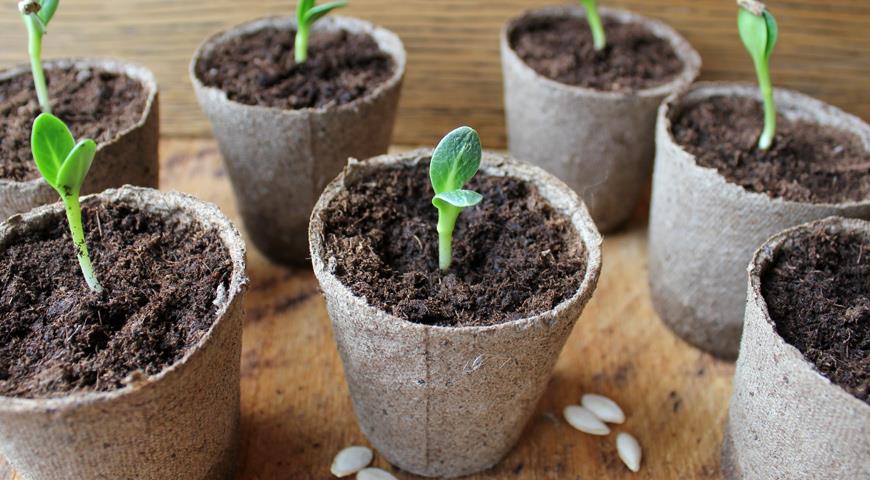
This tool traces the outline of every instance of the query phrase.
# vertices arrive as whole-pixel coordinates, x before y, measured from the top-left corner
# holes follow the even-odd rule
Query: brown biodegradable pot
[[[271,259],[286,263],[305,263],[308,253],[306,233],[311,210],[326,184],[339,173],[349,157],[365,158],[385,153],[389,147],[405,68],[406,56],[402,42],[393,32],[359,19],[330,15],[314,24],[312,31],[347,30],[371,35],[382,50],[392,57],[395,69],[391,77],[367,96],[336,107],[289,110],[243,104],[229,99],[224,91],[204,84],[195,72],[197,63],[207,59],[219,44],[268,28],[295,30],[295,18],[265,18],[241,25],[209,38],[196,52],[190,65],[190,76],[200,104],[209,118],[227,168],[246,229],[255,245]]]
[[[754,250],[773,234],[791,226],[832,215],[870,219],[870,200],[835,204],[796,202],[750,191],[728,181],[716,169],[699,166],[696,158],[676,142],[672,134],[670,120],[674,112],[714,96],[740,96],[761,99],[756,85],[700,82],[685,94],[672,96],[659,108],[656,132],[657,148],[649,226],[649,280],[653,304],[657,313],[673,331],[690,343],[722,358],[735,359],[739,347],[745,301],[745,270]],[[774,94],[778,112],[789,119],[800,119],[854,133],[870,151],[870,126],[858,118],[805,95],[778,88]]]
[[[870,406],[830,381],[795,347],[787,342],[778,334],[762,293],[762,277],[789,236],[800,230],[820,226],[837,231],[862,232],[870,236],[870,222],[854,219],[829,218],[789,229],[774,236],[756,251],[749,268],[749,283],[744,327],[722,452],[722,469],[725,479],[853,479],[870,477]]]
[[[559,354],[580,313],[596,287],[601,265],[601,239],[580,198],[562,182],[540,169],[497,154],[484,152],[480,171],[488,175],[514,177],[532,183],[555,210],[568,217],[586,248],[586,272],[578,291],[550,311],[524,319],[483,327],[448,327],[424,325],[401,319],[374,307],[355,294],[333,274],[334,259],[325,258],[322,213],[345,186],[379,171],[427,162],[432,150],[420,150],[399,155],[385,155],[362,162],[352,161],[341,175],[328,185],[313,211],[309,233],[313,268],[323,290],[359,424],[371,443],[390,463],[415,474],[433,477],[457,477],[493,467],[515,444],[545,388]]]
[[[683,63],[683,70],[667,83],[635,91],[603,91],[560,83],[539,74],[525,63],[510,45],[511,34],[520,23],[530,18],[571,17],[585,18],[585,10],[578,6],[550,7],[530,11],[508,22],[501,32],[501,48],[507,129],[510,152],[516,158],[533,163],[554,174],[581,195],[601,232],[613,230],[628,219],[640,198],[652,167],[656,110],[663,99],[669,94],[686,89],[697,76],[701,65],[700,56],[685,39],[667,25],[626,11],[601,8],[602,18],[641,24],[655,35],[668,41]]]
[[[93,164],[82,188],[82,194],[97,193],[109,188],[119,187],[126,184],[157,188],[159,178],[158,150],[159,126],[158,87],[153,73],[142,66],[114,59],[64,59],[44,62],[45,70],[71,68],[93,68],[121,74],[141,82],[147,96],[144,110],[140,119],[132,126],[115,134],[111,140],[99,143]],[[58,193],[41,178],[25,181],[16,181],[0,178],[0,222],[13,214],[26,212],[41,205],[58,201]],[[30,73],[30,66],[26,65],[0,72],[0,80]]]
[[[181,193],[165,193],[143,188],[126,186],[84,198],[83,204],[104,201],[129,204],[163,215],[216,228],[230,255],[234,268],[228,290],[217,292],[217,318],[202,339],[177,362],[158,373],[114,391],[78,393],[56,398],[38,399],[0,397],[0,449],[20,475],[30,480],[53,480],[61,478],[97,479],[208,479],[231,478],[234,471],[239,429],[239,375],[243,300],[248,282],[245,272],[245,246],[236,229],[216,207]],[[0,249],[21,233],[43,228],[50,223],[63,221],[63,207],[58,203],[15,216],[0,225]]]

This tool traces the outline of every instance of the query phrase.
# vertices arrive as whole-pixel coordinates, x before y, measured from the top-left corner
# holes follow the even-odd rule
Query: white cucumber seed
[[[621,431],[616,438],[616,444],[618,455],[625,465],[633,472],[639,472],[642,455],[641,447],[636,439],[630,434]]]
[[[362,470],[358,472],[356,476],[356,480],[399,480],[395,476],[388,472],[379,468],[370,467]]]
[[[581,399],[582,406],[590,411],[603,421],[609,423],[621,424],[625,421],[625,417],[624,413],[617,403],[605,396],[596,394],[584,394]]]
[[[338,477],[343,477],[351,475],[358,472],[368,466],[373,461],[373,453],[371,449],[363,446],[351,446],[340,451],[336,456],[331,466],[331,473]]]
[[[606,435],[611,431],[603,422],[590,411],[583,407],[575,405],[570,405],[564,409],[563,415],[568,423],[576,429],[588,434],[597,435]]]

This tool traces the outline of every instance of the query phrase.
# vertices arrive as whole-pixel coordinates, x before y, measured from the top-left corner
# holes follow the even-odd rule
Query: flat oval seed
[[[363,446],[351,446],[340,451],[336,456],[331,466],[331,473],[338,477],[344,477],[355,473],[363,469],[370,464],[373,459],[373,453],[371,449]]]
[[[633,436],[624,432],[620,432],[616,438],[616,446],[619,457],[632,472],[638,472],[640,466],[642,454],[640,445]]]
[[[589,410],[604,422],[620,424],[625,421],[625,415],[619,405],[609,398],[602,395],[594,394],[584,394],[581,399],[582,406]]]
[[[395,476],[388,472],[379,468],[369,467],[371,468],[366,468],[358,472],[356,476],[356,480],[399,480]]]
[[[585,408],[575,405],[570,405],[564,409],[563,415],[568,423],[576,429],[588,434],[597,435],[607,435],[610,431],[608,427],[598,418],[591,412]]]

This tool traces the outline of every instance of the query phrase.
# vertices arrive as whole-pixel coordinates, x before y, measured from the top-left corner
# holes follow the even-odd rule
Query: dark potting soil
[[[854,134],[809,122],[787,120],[780,115],[777,120],[777,130],[773,146],[765,152],[756,146],[763,127],[763,109],[760,101],[744,97],[715,96],[676,113],[672,121],[672,132],[676,141],[695,156],[699,165],[716,169],[725,179],[750,191],[794,201],[817,203],[835,203],[870,199],[870,154]]]
[[[268,28],[246,36],[237,38],[219,45],[208,58],[202,59],[196,65],[197,76],[203,84],[223,90],[231,100],[245,104],[285,109],[319,108],[345,104],[366,96],[391,77],[395,67],[391,57],[382,51],[370,35],[345,31],[325,32],[313,32],[309,39],[308,60],[298,65],[294,58],[294,43],[295,31]]]
[[[446,274],[438,268],[437,211],[431,202],[433,194],[428,174],[428,165],[386,171],[374,178],[361,180],[339,194],[323,215],[326,255],[336,259],[335,275],[350,289],[373,305],[397,316],[417,323],[448,326],[472,326],[496,324],[526,317],[549,310],[576,292],[581,284],[585,271],[584,247],[568,219],[551,208],[533,186],[516,179],[479,174],[466,186],[483,194],[483,202],[462,211],[453,238],[454,260]]]
[[[142,117],[146,105],[148,92],[140,82],[127,76],[96,69],[46,69],[46,77],[53,114],[65,121],[76,139],[89,137],[99,143],[112,139],[116,134],[135,125]],[[28,72],[0,82],[0,178],[22,181],[33,179],[39,176],[33,160],[30,144],[32,122],[41,112],[34,88],[32,75]]]
[[[786,242],[762,277],[762,292],[779,334],[789,343],[798,348],[809,361],[813,362],[821,373],[859,399],[870,404],[870,237],[862,233],[833,232],[828,228],[820,227],[812,231],[799,233]]]
[[[105,290],[98,295],[87,288],[79,267],[66,221],[62,218],[46,230],[23,235],[0,253],[0,395],[30,398],[55,397],[77,391],[109,391],[123,386],[127,376],[136,371],[151,375],[180,359],[204,334],[215,320],[216,308],[214,302],[219,284],[228,287],[232,266],[229,254],[216,232],[164,219],[130,206],[119,204],[102,204],[83,208],[88,242],[97,277]]]
[[[629,91],[645,89],[666,83],[682,72],[683,64],[668,41],[656,36],[641,24],[633,23],[621,23],[609,18],[602,19],[606,36],[606,47],[600,52],[594,49],[591,31],[585,19],[560,17],[527,18],[514,28],[509,39],[513,49],[524,62],[541,75],[561,83],[604,91]]]

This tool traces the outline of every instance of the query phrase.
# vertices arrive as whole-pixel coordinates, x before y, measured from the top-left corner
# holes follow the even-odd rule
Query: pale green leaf
[[[84,180],[92,164],[96,152],[97,144],[92,140],[86,139],[79,142],[69,154],[58,172],[56,188],[63,196],[78,195]]]
[[[444,205],[439,202],[443,202],[456,207],[462,208],[474,206],[481,202],[482,198],[482,195],[476,192],[468,190],[454,190],[437,194],[433,199],[433,204],[439,208]]]
[[[481,146],[479,137],[476,131],[464,125],[452,131],[441,140],[433,153],[430,163],[430,179],[436,194],[460,189],[465,183],[473,177],[479,168],[481,157]]]
[[[57,188],[57,180],[58,173],[65,160],[75,146],[74,138],[65,124],[59,119],[51,114],[43,113],[38,116],[33,125],[31,136],[31,150],[38,170],[50,185]]]
[[[767,23],[763,16],[757,15],[741,7],[738,12],[738,28],[741,39],[746,49],[756,62],[766,59],[766,51],[768,43],[768,28]]]
[[[304,21],[307,25],[311,25],[334,9],[344,7],[348,5],[347,0],[339,0],[312,7],[304,14]]]

